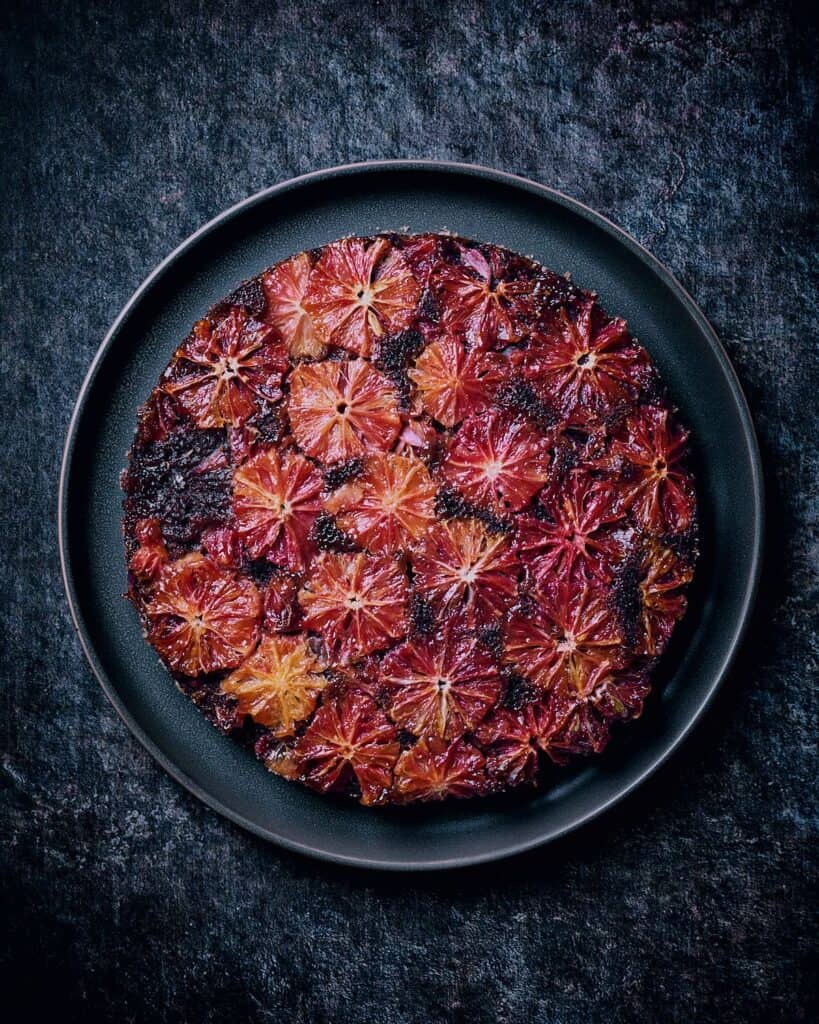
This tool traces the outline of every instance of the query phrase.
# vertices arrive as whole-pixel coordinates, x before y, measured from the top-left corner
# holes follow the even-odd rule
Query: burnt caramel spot
[[[538,395],[535,389],[531,384],[520,377],[514,377],[502,384],[495,394],[495,401],[502,408],[521,414],[541,430],[547,431],[557,423],[559,418],[555,410]]]
[[[472,518],[482,522],[490,533],[507,533],[511,531],[512,525],[511,521],[499,517],[489,510],[471,503],[456,491],[449,488],[441,488],[436,495],[435,504],[435,513],[438,518],[443,520],[451,518]]]
[[[356,546],[353,540],[339,528],[333,516],[323,512],[316,520],[312,529],[312,536],[319,550],[335,552],[348,552],[356,550]]]
[[[509,672],[505,677],[505,690],[503,698],[503,706],[509,710],[518,711],[535,700],[537,695],[537,690],[525,677],[515,672]]]
[[[375,365],[395,386],[402,404],[407,407],[411,391],[411,383],[406,373],[411,361],[424,347],[424,338],[418,331],[408,330],[386,336],[382,339],[378,358]]]
[[[363,459],[355,458],[327,469],[324,474],[324,479],[325,485],[328,491],[333,491],[356,478],[360,475],[363,469],[364,465]]]
[[[172,431],[165,439],[136,446],[132,451],[131,461],[121,483],[126,495],[124,506],[127,525],[143,518],[159,518],[164,540],[174,548],[183,549],[190,547],[207,527],[227,523],[231,514],[231,478],[225,432],[221,430],[202,430],[185,426]]]
[[[410,603],[410,629],[412,634],[418,636],[427,636],[433,634],[436,624],[436,617],[432,605],[419,594],[413,593]]]

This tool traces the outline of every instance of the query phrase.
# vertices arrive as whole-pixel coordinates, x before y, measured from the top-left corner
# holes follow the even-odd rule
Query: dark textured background
[[[19,991],[33,1014],[48,1007],[59,1020],[366,1022],[802,1021],[816,1013],[812,904],[816,891],[817,450],[817,264],[816,27],[793,4],[480,4],[259,3],[73,4],[15,3],[3,13],[0,400],[3,501],[0,608],[5,644],[0,695],[3,1003]],[[93,353],[116,311],[155,264],[203,221],[261,187],[322,166],[392,155],[476,161],[531,176],[592,205],[633,233],[676,273],[716,325],[748,394],[763,449],[770,503],[767,568],[753,634],[731,684],[682,754],[624,807],[567,841],[513,862],[437,877],[386,877],[332,868],[273,849],[222,820],[173,783],[128,734],[93,679],[72,633],[59,579],[54,524],[58,462],[72,403]]]

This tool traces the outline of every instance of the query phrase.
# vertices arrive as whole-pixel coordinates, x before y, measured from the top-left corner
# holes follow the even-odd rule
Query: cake
[[[508,249],[440,234],[344,238],[281,261],[240,286],[193,325],[141,410],[123,479],[128,592],[150,642],[177,684],[217,727],[245,745],[273,772],[323,792],[340,794],[370,805],[482,796],[541,782],[554,766],[604,751],[614,725],[640,716],[654,670],[685,607],[697,552],[695,487],[688,461],[688,436],[648,355],[620,318],[607,315],[594,293]]]

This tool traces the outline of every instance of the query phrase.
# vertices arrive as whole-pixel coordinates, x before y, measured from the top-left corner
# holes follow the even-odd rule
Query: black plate
[[[490,860],[522,851],[572,830],[620,800],[660,765],[691,730],[725,676],[748,620],[760,568],[763,509],[760,460],[749,412],[728,358],[702,313],[674,278],[639,244],[598,214],[547,188],[507,174],[465,165],[402,161],[348,166],[311,174],[268,189],[230,209],[193,235],[159,266],[133,296],[105,338],[81,390],[68,432],[60,486],[59,535],[63,574],[71,610],[84,650],[106,693],[133,733],[176,779],[218,811],[256,833],[295,850],[344,863],[394,869],[442,868]],[[652,355],[693,433],[704,547],[687,616],[663,662],[657,688],[641,721],[621,730],[603,757],[557,774],[555,785],[537,794],[479,802],[376,811],[321,796],[269,774],[251,755],[213,728],[173,684],[142,635],[135,613],[122,598],[125,586],[119,477],[134,430],[137,411],[191,323],[239,282],[287,255],[353,233],[367,235],[388,229],[448,230],[524,253],[598,291],[604,308],[625,318]]]

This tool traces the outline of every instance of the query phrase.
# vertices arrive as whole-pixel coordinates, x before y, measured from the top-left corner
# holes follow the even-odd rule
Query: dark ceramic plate
[[[254,832],[294,850],[349,864],[396,869],[444,868],[500,858],[561,836],[612,806],[655,770],[688,735],[725,676],[748,621],[760,567],[763,508],[759,455],[747,406],[725,353],[702,313],[673,277],[635,241],[593,211],[553,191],[520,178],[477,167],[426,162],[390,162],[351,166],[315,173],[268,189],[222,214],[191,237],[153,272],[120,314],[98,352],[79,396],[66,443],[59,498],[59,532],[63,573],[72,614],[87,656],[107,695],[133,733],[176,779],[221,813]],[[142,636],[134,610],[121,598],[126,585],[120,522],[121,498],[118,480],[134,430],[137,411],[193,320],[243,279],[287,255],[346,235],[404,228],[415,232],[446,229],[530,255],[599,293],[605,309],[625,317],[654,358],[693,435],[702,524],[702,554],[687,616],[664,660],[644,718],[619,732],[603,757],[556,774],[554,785],[535,794],[401,810],[373,810],[323,797],[269,774],[252,756],[212,727],[173,683]]]

